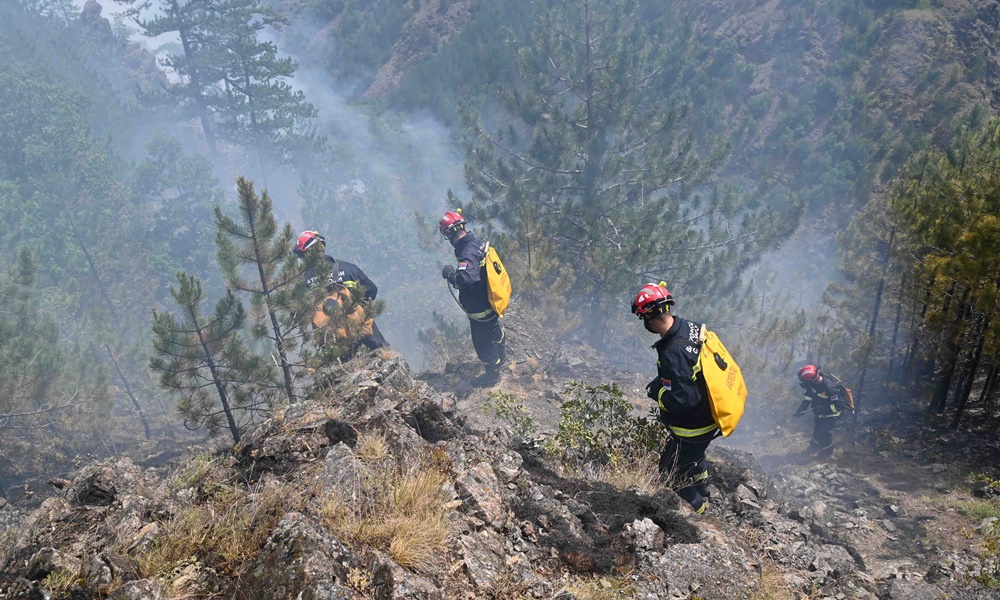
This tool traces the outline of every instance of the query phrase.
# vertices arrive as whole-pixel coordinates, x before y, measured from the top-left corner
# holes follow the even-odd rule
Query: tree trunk
[[[948,395],[954,374],[959,362],[961,335],[961,331],[965,315],[965,305],[970,291],[966,288],[961,301],[953,327],[944,329],[958,332],[946,337],[945,344],[945,365],[942,370],[943,374],[936,387],[932,399],[931,408],[939,414],[945,411]],[[951,294],[946,297],[943,314],[947,314],[950,304]],[[953,282],[949,289],[954,290],[956,284]]]
[[[987,413],[992,406],[987,404],[986,400],[989,396],[989,393],[994,384],[997,374],[997,367],[994,363],[989,369],[986,380],[984,383],[977,401],[979,405],[983,406]]]
[[[996,393],[1000,383],[1000,367],[994,364],[993,369],[993,377],[988,387],[984,391],[984,399],[981,401],[991,412],[996,404]]]
[[[263,268],[263,261],[260,250],[254,219],[246,219],[250,227],[258,273],[261,284],[261,291],[268,313],[274,335],[276,350],[279,356],[285,391],[290,403],[295,403],[295,398],[292,385],[291,367],[288,361],[283,336],[276,312],[271,303],[270,293],[272,292]]]
[[[951,425],[952,428],[957,428],[961,420],[969,396],[973,385],[985,342],[985,330],[990,325],[987,320],[979,334],[979,340],[975,350],[966,376],[966,380],[957,404],[956,413]]]
[[[190,317],[196,333],[212,377],[213,382],[218,394],[232,435],[234,440],[234,444],[238,444],[240,440],[240,433],[230,406],[226,389],[223,380],[219,374],[218,369],[214,357],[203,336],[203,327],[198,321],[196,313],[192,307],[188,307],[188,313]]]
[[[180,7],[177,0],[171,0],[171,8],[178,24],[177,30],[188,65],[191,86],[194,90],[195,101],[198,107],[199,115],[208,148],[211,154],[217,154],[216,144],[207,106],[202,90],[202,84],[197,68],[197,63],[190,45],[188,28],[184,26]]]
[[[119,322],[116,310],[87,245],[79,234],[65,199],[63,199],[63,203],[70,229],[77,244],[85,256],[89,269],[101,293],[111,317],[112,327]],[[115,369],[136,412],[142,422],[147,440],[151,438],[148,422],[126,376],[117,363],[109,346],[105,344],[106,349],[114,365]]]
[[[144,416],[133,392],[131,388],[128,380],[122,371],[109,345],[105,344],[105,348],[110,360],[111,360],[117,373],[123,384],[128,395],[132,400],[141,421],[144,431],[145,439],[149,440],[151,436],[150,428],[147,420]]]
[[[885,387],[887,395],[891,397],[891,384],[893,367],[895,362],[899,328],[901,319],[903,300],[903,293],[906,282],[905,275],[900,284],[897,299],[897,305],[890,350],[889,361],[887,368],[885,380]]]

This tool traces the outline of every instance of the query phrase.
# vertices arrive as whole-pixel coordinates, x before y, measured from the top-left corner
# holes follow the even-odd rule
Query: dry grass
[[[751,600],[792,600],[797,597],[788,587],[780,572],[772,566],[765,562],[753,596]]]
[[[661,475],[658,470],[656,458],[652,455],[646,457],[630,460],[624,459],[612,460],[607,464],[588,463],[581,466],[559,463],[550,465],[560,477],[575,478],[606,483],[621,491],[637,489],[648,495],[655,495],[667,489],[678,489],[679,486],[669,474]]]
[[[668,487],[666,482],[660,475],[656,462],[649,457],[633,461],[623,460],[618,461],[612,460],[610,464],[600,466],[594,469],[592,478],[609,484],[621,491],[632,489],[639,489],[649,495],[656,495]]]
[[[497,574],[493,581],[491,589],[487,590],[484,599],[487,600],[529,600],[532,596],[530,595],[531,589],[528,584],[516,575],[511,568],[507,567]]]
[[[136,556],[142,572],[150,576],[166,574],[176,565],[196,555],[207,562],[207,566],[222,572],[231,572],[241,564],[255,557],[283,514],[296,508],[297,497],[289,497],[287,490],[266,489],[249,492],[238,486],[219,487],[204,504],[185,508],[170,521],[163,524],[162,530],[148,550]]]
[[[371,546],[388,553],[397,563],[406,568],[418,570],[430,568],[444,552],[448,535],[446,497],[441,487],[447,479],[439,469],[423,466],[404,469],[395,464],[381,464],[358,483],[358,489],[331,499],[324,503],[322,513],[324,523],[334,535],[360,545]]]
[[[383,360],[387,361],[391,359],[396,357],[397,355],[393,350],[386,348],[380,348],[378,352],[379,357]]]
[[[391,452],[385,435],[381,433],[364,433],[359,435],[357,443],[354,449],[355,456],[360,460],[366,462],[380,462],[392,457]]]
[[[78,574],[62,568],[53,570],[41,583],[41,587],[50,593],[52,597],[58,598],[68,596],[71,589],[75,587],[79,579]]]
[[[18,538],[18,532],[16,528],[12,526],[0,530],[0,565],[6,565],[8,561],[12,558],[15,543]]]
[[[211,471],[217,462],[213,457],[207,454],[197,454],[184,461],[178,469],[174,471],[171,477],[170,482],[172,489],[177,490],[187,489],[196,486],[202,482]]]
[[[622,600],[634,598],[636,593],[629,573],[614,576],[574,577],[566,586],[566,590],[570,592],[579,600]]]

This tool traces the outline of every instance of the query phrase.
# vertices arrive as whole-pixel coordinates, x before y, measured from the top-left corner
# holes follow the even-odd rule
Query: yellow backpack
[[[502,316],[509,303],[512,292],[512,288],[509,276],[495,249],[487,242],[486,253],[480,265],[486,272],[488,301],[498,316]]]
[[[701,325],[700,338],[701,342],[698,361],[695,370],[702,372],[706,385],[713,417],[723,436],[728,437],[735,429],[744,412],[747,390],[741,370],[714,332],[708,331],[705,325]]]

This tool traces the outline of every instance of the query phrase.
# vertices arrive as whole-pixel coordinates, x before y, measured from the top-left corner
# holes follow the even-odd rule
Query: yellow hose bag
[[[508,273],[494,248],[488,243],[486,253],[480,265],[486,271],[487,289],[488,299],[491,307],[498,316],[502,316],[509,303],[512,292],[512,287]]]
[[[698,364],[705,381],[713,417],[723,436],[728,437],[735,429],[744,412],[747,390],[741,370],[716,334],[708,330],[703,324],[700,333],[701,343]]]

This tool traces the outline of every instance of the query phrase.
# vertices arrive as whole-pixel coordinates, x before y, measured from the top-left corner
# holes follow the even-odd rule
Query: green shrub
[[[522,402],[518,401],[513,394],[496,390],[487,393],[487,400],[483,402],[483,407],[486,412],[500,421],[503,425],[507,433],[514,441],[519,443],[528,440],[537,429],[531,414]]]
[[[995,589],[1000,588],[1000,528],[996,521],[986,532],[984,536],[983,551],[981,558],[983,562],[982,567],[978,574],[974,575],[974,579],[983,586]]]
[[[561,419],[557,434],[545,444],[547,453],[564,462],[597,463],[607,464],[644,455],[661,448],[666,430],[656,421],[655,412],[643,417],[634,417],[632,404],[625,398],[619,386],[615,383],[592,386],[581,382],[569,382],[564,392],[570,397],[560,407]]]

